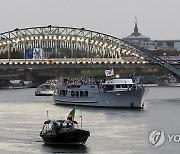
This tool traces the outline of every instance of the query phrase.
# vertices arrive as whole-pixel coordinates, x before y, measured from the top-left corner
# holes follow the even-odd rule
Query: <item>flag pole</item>
[[[80,108],[80,110],[81,116],[80,114],[81,122],[81,130],[82,128],[82,113]]]
[[[49,121],[48,110],[47,112],[47,118]]]

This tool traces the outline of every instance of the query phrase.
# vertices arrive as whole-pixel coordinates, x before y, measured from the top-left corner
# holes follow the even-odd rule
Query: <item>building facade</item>
[[[122,38],[122,40],[123,40],[136,45],[140,47],[142,47],[149,50],[164,50],[173,51],[177,50],[175,51],[180,51],[180,40],[152,40],[148,37],[145,36],[140,33],[137,25],[137,21],[135,21],[135,25],[134,30],[132,34],[126,37]]]

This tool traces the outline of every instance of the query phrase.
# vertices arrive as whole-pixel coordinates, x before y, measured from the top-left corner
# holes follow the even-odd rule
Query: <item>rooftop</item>
[[[150,38],[145,36],[140,33],[137,25],[137,21],[136,19],[135,24],[134,30],[132,34],[128,36],[123,38],[124,40],[129,39],[149,39],[150,41]]]

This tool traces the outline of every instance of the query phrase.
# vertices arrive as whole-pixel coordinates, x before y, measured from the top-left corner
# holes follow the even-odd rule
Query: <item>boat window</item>
[[[134,86],[131,84],[129,84],[129,88],[132,88]]]
[[[69,87],[74,88],[80,88],[82,86],[80,85],[72,85]]]
[[[80,91],[80,97],[83,97],[84,93],[83,91]]]
[[[46,89],[50,89],[50,86],[48,85],[44,85],[45,90]]]
[[[76,97],[79,97],[79,91],[76,91]]]
[[[117,87],[115,88],[121,88],[121,85],[119,84],[115,86]]]
[[[88,91],[85,91],[85,96],[88,97]]]
[[[71,93],[72,98],[73,97],[75,96],[75,92],[73,90]]]
[[[122,87],[123,88],[127,88],[127,84],[123,84]]]
[[[57,90],[56,88],[56,93],[60,95],[60,90]]]
[[[67,90],[62,90],[61,94],[64,96],[67,95]]]
[[[106,89],[107,91],[112,90],[114,89],[114,85],[106,85]]]

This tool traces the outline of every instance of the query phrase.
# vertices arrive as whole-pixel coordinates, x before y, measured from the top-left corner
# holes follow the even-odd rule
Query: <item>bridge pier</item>
[[[32,71],[29,69],[25,69],[25,79],[28,80],[33,80]]]

